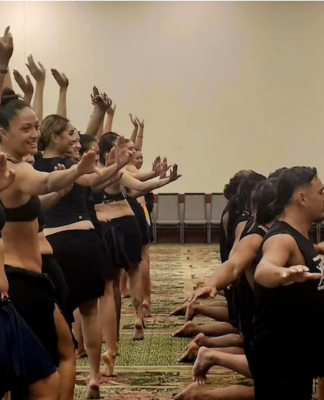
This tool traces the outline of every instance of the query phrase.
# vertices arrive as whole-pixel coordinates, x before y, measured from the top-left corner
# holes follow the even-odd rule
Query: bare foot
[[[129,298],[131,297],[130,292],[128,289],[127,291],[125,291],[121,292],[121,299]]]
[[[205,347],[201,347],[198,352],[198,355],[195,363],[193,367],[193,380],[199,383],[199,384],[203,384],[207,382],[207,373],[212,366],[214,365],[211,355],[213,353],[214,349],[209,349]]]
[[[143,322],[141,318],[137,318],[135,322],[133,338],[133,340],[142,340],[144,339],[144,335]]]
[[[205,339],[206,336],[202,333],[199,333],[194,339],[193,341],[200,347],[201,347],[201,343],[200,342],[204,339]]]
[[[174,400],[200,400],[204,398],[205,389],[200,386],[200,385],[196,383],[192,383],[194,384],[189,385],[186,389],[179,394],[174,397]]]
[[[187,322],[178,330],[171,336],[176,337],[191,337],[195,335],[194,331],[197,326],[198,325],[196,325],[190,321],[188,322]]]
[[[144,318],[150,318],[152,316],[151,313],[151,306],[149,301],[148,300],[144,300],[142,304],[142,313]]]
[[[102,374],[102,375],[110,377],[116,376],[113,371],[114,369],[114,365],[116,354],[116,353],[107,350],[106,352],[102,354],[102,358],[105,364],[105,365],[101,372]]]
[[[86,399],[100,399],[100,389],[99,384],[89,384],[88,390],[87,394]]]
[[[184,305],[183,305],[177,308],[170,312],[170,315],[173,316],[181,316],[186,314],[186,310],[187,306],[186,304]]]
[[[192,321],[196,315],[196,303],[191,302],[193,303],[188,303],[187,306],[185,317],[185,322]]]
[[[85,349],[80,349],[82,350],[76,350],[75,356],[77,360],[78,359],[79,359],[88,357],[87,353]]]
[[[182,355],[178,361],[181,362],[192,362],[196,360],[199,349],[199,346],[193,340],[187,347],[185,353]]]

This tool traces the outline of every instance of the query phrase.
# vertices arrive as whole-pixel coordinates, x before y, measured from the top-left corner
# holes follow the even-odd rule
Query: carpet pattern
[[[179,363],[178,359],[191,339],[183,338],[174,338],[170,335],[179,327],[183,325],[184,317],[170,317],[168,313],[176,307],[182,305],[185,296],[193,289],[198,278],[210,275],[215,268],[220,264],[218,249],[213,245],[153,245],[151,249],[152,307],[152,313],[153,317],[146,320],[145,339],[139,342],[134,342],[132,338],[134,315],[130,299],[123,300],[121,325],[120,354],[116,361],[117,378],[102,378],[101,396],[106,399],[151,400],[169,400],[192,382],[192,365]],[[233,384],[251,385],[250,381],[236,373],[220,367],[214,367],[209,375],[210,387],[223,387]],[[88,359],[77,360],[77,382],[74,400],[85,399],[86,393],[86,385],[89,375]],[[195,323],[209,323],[211,319],[203,317],[195,317]]]

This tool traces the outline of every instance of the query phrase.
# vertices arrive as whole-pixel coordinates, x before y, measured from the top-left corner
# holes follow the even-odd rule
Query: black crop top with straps
[[[3,210],[4,208],[6,222],[29,222],[37,219],[40,213],[41,209],[41,203],[38,196],[31,196],[27,203],[15,208],[6,208],[2,202]]]
[[[86,204],[87,187],[79,185],[75,183],[71,191],[66,195],[52,208],[43,212],[43,216],[45,221],[45,228],[51,228],[58,227],[86,220],[91,220]],[[75,160],[68,158],[53,157],[55,158],[40,158],[35,161],[34,168],[37,170],[50,173],[54,171],[55,167],[59,164],[63,164],[67,169],[77,163]]]
[[[41,211],[41,203],[38,196],[31,196],[29,200],[24,204],[18,207],[13,208],[9,208],[5,207],[3,203],[0,201],[2,207],[5,214],[5,222],[28,222],[33,221],[38,218]],[[7,160],[15,164],[20,162],[7,156]],[[1,212],[2,214],[2,209]]]
[[[116,194],[110,194],[104,191],[96,192],[92,192],[94,204],[100,204],[104,203],[104,204],[116,202],[124,200],[127,198],[127,194],[124,189],[123,191]]]

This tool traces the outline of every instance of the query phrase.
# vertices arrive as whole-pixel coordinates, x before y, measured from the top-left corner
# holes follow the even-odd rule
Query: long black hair
[[[234,217],[234,215],[240,214],[244,212],[252,213],[251,205],[252,193],[255,189],[258,183],[266,180],[265,176],[253,171],[242,180],[241,184],[240,184],[237,192],[230,200],[228,205],[229,217]]]
[[[224,196],[228,201],[236,194],[241,183],[252,171],[250,170],[241,170],[236,173],[224,187],[223,192]]]
[[[99,146],[99,159],[100,163],[104,165],[105,163],[105,157],[107,153],[109,153],[114,146],[116,139],[120,136],[116,133],[112,132],[106,132],[100,139],[98,144]]]

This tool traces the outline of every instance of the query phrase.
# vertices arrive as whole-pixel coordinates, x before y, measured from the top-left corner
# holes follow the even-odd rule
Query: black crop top
[[[1,203],[3,207],[5,214],[5,218],[6,222],[29,222],[37,219],[40,213],[41,209],[41,203],[38,196],[31,196],[27,203],[15,208],[7,208]]]
[[[85,220],[91,220],[86,204],[87,187],[81,186],[75,183],[71,191],[66,195],[52,208],[48,210],[44,210],[43,215],[45,222],[45,228],[51,228],[58,227]],[[35,161],[34,168],[37,170],[50,173],[54,171],[55,168],[59,163],[64,165],[67,169],[77,163],[75,160],[68,158],[53,157],[55,158],[40,158]]]
[[[111,203],[121,201],[126,199],[127,195],[125,192],[125,191],[120,192],[116,194],[110,194],[104,191],[99,191],[101,192],[92,192],[94,204]]]
[[[0,233],[1,235],[1,230],[2,230],[5,224],[6,220],[5,212],[3,207],[1,203],[0,204]]]

